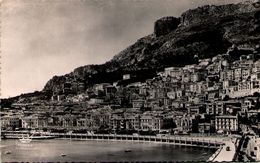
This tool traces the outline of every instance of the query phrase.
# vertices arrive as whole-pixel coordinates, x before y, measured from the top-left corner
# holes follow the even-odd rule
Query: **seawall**
[[[147,142],[164,143],[177,145],[188,146],[198,147],[209,148],[218,148],[223,145],[224,145],[220,138],[216,138],[206,137],[184,136],[158,136],[136,135],[127,135],[105,134],[86,134],[66,133],[42,133],[43,139],[45,135],[46,136],[52,136],[60,139],[81,140],[99,140],[120,141],[124,141]],[[21,137],[23,136],[21,135],[26,135],[26,133],[22,132],[2,132],[1,134],[7,139],[17,139]]]

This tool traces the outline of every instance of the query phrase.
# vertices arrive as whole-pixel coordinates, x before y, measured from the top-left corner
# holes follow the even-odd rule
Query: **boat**
[[[24,134],[22,137],[23,138],[19,138],[20,142],[25,143],[30,143],[31,141],[37,139],[35,140],[42,139],[52,139],[57,138],[55,136],[45,135],[44,135],[40,133],[33,133],[30,137],[28,133],[26,138],[25,136],[24,138]]]
[[[11,154],[11,151],[6,151],[5,154]]]
[[[19,140],[21,143],[30,143],[32,140],[31,136],[30,138],[28,134],[27,137],[24,137],[24,134],[21,139],[20,137]]]
[[[61,154],[62,157],[65,157],[67,155],[65,154]]]
[[[44,135],[40,133],[36,133],[32,135],[31,138],[34,139],[52,139],[56,138],[56,136]]]
[[[124,151],[127,153],[132,151],[133,150],[127,149]]]

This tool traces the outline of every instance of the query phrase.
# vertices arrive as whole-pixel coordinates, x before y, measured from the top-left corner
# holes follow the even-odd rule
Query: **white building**
[[[225,115],[223,116],[216,116],[215,121],[215,125],[216,131],[221,131],[225,132],[238,131],[238,118],[237,116],[233,116]]]
[[[143,115],[145,116],[141,116],[140,121],[140,129],[144,131],[148,131],[149,130],[154,131],[158,131],[162,128],[163,124],[163,120],[161,118],[147,115]]]
[[[1,127],[4,128],[16,128],[20,127],[20,118],[16,116],[5,116],[1,117]]]
[[[23,117],[22,120],[22,128],[38,128],[47,127],[47,118],[41,116],[35,115],[30,115],[32,116]]]

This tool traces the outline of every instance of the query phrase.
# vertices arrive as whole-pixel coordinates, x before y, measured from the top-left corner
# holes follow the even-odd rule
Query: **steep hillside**
[[[67,81],[78,81],[84,83],[86,87],[96,83],[117,81],[121,79],[124,73],[132,73],[141,75],[143,79],[149,78],[155,75],[156,72],[161,70],[166,67],[173,66],[182,66],[187,64],[196,63],[198,58],[199,59],[212,57],[221,53],[225,53],[229,47],[235,44],[239,46],[255,47],[260,41],[259,28],[257,24],[259,21],[259,12],[253,4],[247,3],[241,3],[239,4],[233,4],[218,6],[206,6],[191,10],[189,10],[182,14],[180,18],[170,17],[161,18],[155,22],[154,29],[154,33],[140,39],[135,43],[119,53],[111,60],[101,65],[90,65],[79,67],[69,74],[62,76],[56,76],[47,82],[43,90],[46,91],[59,91],[61,88],[63,83]]]

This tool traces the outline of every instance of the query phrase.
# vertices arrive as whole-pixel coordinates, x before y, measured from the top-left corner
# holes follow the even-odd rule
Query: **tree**
[[[231,98],[227,95],[225,95],[225,98],[224,96],[223,101],[227,101]]]
[[[164,129],[172,129],[177,127],[175,121],[174,123],[173,119],[164,119],[164,125],[161,127]]]
[[[254,92],[253,95],[253,97],[260,97],[260,93],[258,92]]]

